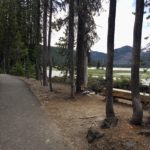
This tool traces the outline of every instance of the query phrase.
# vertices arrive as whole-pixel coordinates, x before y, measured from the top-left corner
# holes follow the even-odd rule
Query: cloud
[[[132,45],[133,37],[134,16],[135,17],[132,13],[134,11],[133,2],[134,1],[128,0],[120,0],[117,2],[116,19],[115,37],[115,48],[117,48],[126,45]],[[100,28],[100,30],[98,27],[97,32],[100,37],[102,39],[91,48],[94,49],[95,49],[106,53],[107,49],[107,37],[108,19],[108,10],[109,4],[105,4],[108,6],[104,6],[107,8],[107,12],[102,13],[99,19],[97,17],[96,19],[96,23],[103,27]]]
[[[131,47],[133,40],[133,32],[134,22],[135,16],[131,13],[134,12],[134,7],[133,9],[131,1],[127,0],[125,1],[119,1],[117,5],[116,18],[116,24],[115,41],[115,48],[122,47],[120,46],[126,45],[130,45]]]

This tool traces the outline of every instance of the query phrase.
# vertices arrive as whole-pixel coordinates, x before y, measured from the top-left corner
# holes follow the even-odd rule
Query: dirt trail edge
[[[60,134],[59,130],[56,125],[49,120],[48,117],[42,108],[39,102],[36,98],[31,92],[28,88],[25,83],[16,77],[15,77],[8,75],[1,74],[0,77],[0,150],[71,150],[72,148],[68,145],[64,139]]]

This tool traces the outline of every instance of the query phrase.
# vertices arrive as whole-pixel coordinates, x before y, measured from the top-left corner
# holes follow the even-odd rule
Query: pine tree
[[[49,13],[50,11],[49,18],[49,27],[48,42],[48,48],[49,62],[49,85],[50,91],[53,91],[52,82],[52,60],[51,45],[51,39],[52,25],[52,20],[53,6],[53,0],[50,0]]]
[[[47,84],[47,18],[48,4],[48,0],[43,0],[43,10],[44,8],[43,17],[43,51],[42,56],[43,54],[42,58],[43,57],[42,61],[43,65],[43,86],[46,86]]]
[[[115,26],[116,8],[116,0],[111,0],[109,5],[109,10],[108,27],[107,44],[107,58],[106,75],[106,118],[103,122],[102,126],[100,127],[104,128],[108,128],[112,126],[116,126],[118,120],[115,115],[113,105],[113,94],[112,96],[113,88],[113,68],[114,50],[114,42]]]
[[[136,124],[140,124],[142,123],[143,113],[142,106],[140,101],[139,84],[139,75],[140,59],[141,45],[142,27],[143,20],[144,6],[144,0],[136,0],[136,5],[135,22],[134,27],[133,40],[133,44],[132,61],[131,78],[132,97],[133,110],[133,114],[131,119],[131,123]]]
[[[74,0],[70,0],[69,3],[69,29],[68,44],[68,48],[70,55],[69,54],[70,66],[69,64],[70,77],[71,93],[71,97],[74,98],[75,87],[74,78]]]
[[[101,1],[97,0],[93,2],[93,0],[89,0],[81,1],[83,0],[78,0],[77,6],[78,18],[78,23],[77,42],[77,55],[76,53],[77,59],[76,64],[77,68],[77,72],[76,87],[76,92],[80,92],[86,88],[87,84],[87,74],[88,58],[88,54],[92,45],[94,44],[95,40],[96,37],[97,39],[97,35],[95,31],[96,26],[93,18],[94,14],[100,10],[101,6]]]

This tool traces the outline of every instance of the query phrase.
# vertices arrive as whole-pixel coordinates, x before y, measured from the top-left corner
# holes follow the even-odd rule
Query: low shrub
[[[4,73],[1,67],[0,69],[0,73]]]
[[[25,76],[29,78],[30,77],[35,78],[35,66],[31,64],[28,64],[28,65],[25,70]]]
[[[14,75],[23,76],[25,75],[25,69],[21,64],[17,63],[11,68],[10,73],[10,74]]]
[[[52,79],[52,82],[59,83],[69,83],[69,79],[68,78],[66,79],[67,78],[63,76],[63,77],[54,76]]]
[[[131,90],[131,86],[130,83],[131,85],[131,80],[129,78],[125,77],[121,77],[121,78],[116,80],[115,82],[114,80],[114,84],[113,87],[116,88],[128,90]]]
[[[105,87],[105,83],[106,81],[102,78],[95,78],[89,77],[88,82],[88,88],[94,91],[96,92],[94,93],[98,93],[101,92],[104,87]]]

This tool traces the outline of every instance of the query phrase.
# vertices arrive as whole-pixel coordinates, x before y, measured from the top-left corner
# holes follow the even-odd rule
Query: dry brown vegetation
[[[22,78],[29,86],[33,92],[37,97],[41,103],[44,109],[48,115],[51,121],[55,123],[60,130],[62,135],[64,136],[64,139],[68,141],[68,144],[72,145],[74,150],[146,150],[150,149],[150,137],[146,137],[143,135],[136,134],[139,132],[145,130],[149,128],[148,126],[134,126],[129,124],[128,121],[132,114],[132,109],[131,104],[115,103],[115,111],[119,120],[117,127],[109,129],[100,129],[100,125],[105,117],[105,104],[104,97],[96,95],[76,95],[76,99],[69,99],[69,88],[67,85],[59,84],[54,84],[54,92],[50,93],[48,87],[41,86],[40,82],[33,79],[28,79]],[[94,128],[101,132],[105,134],[103,138],[94,141],[93,143],[89,144],[86,139],[87,131],[90,127]],[[143,112],[145,117],[148,115],[146,111]]]

